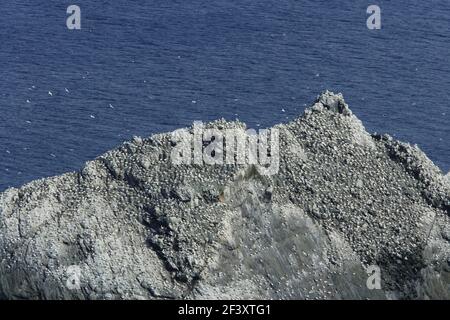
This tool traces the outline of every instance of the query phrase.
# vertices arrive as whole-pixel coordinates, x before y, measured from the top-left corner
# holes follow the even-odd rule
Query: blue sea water
[[[371,132],[389,133],[399,139],[418,144],[445,173],[450,169],[450,2],[446,0],[420,1],[370,1],[218,0],[190,1],[82,0],[35,0],[31,1],[7,0],[0,2],[0,190],[36,179],[79,169],[84,163],[135,135],[145,136],[191,124],[195,120],[232,119],[239,118],[253,128],[268,126],[295,117],[325,89],[342,92],[353,111]],[[381,6],[382,30],[370,30],[366,27],[367,7],[373,3]],[[81,30],[68,30],[66,26],[66,7],[75,3],[81,7]]]

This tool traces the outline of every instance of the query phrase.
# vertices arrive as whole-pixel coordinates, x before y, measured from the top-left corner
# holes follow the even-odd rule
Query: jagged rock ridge
[[[279,171],[273,175],[263,175],[255,165],[174,165],[170,160],[171,152],[176,145],[171,134],[158,134],[146,139],[136,138],[88,163],[81,171],[32,182],[18,189],[9,189],[0,195],[0,297],[11,299],[96,299],[259,298],[263,299],[376,298],[449,298],[450,268],[450,183],[433,163],[415,146],[396,141],[387,135],[370,135],[350,110],[341,95],[325,92],[299,119],[273,127],[279,131]],[[366,267],[377,265],[381,271],[382,289],[368,290]],[[245,135],[245,124],[220,120],[207,124],[208,128],[224,129],[233,128]],[[73,270],[77,271],[77,286],[72,286]]]

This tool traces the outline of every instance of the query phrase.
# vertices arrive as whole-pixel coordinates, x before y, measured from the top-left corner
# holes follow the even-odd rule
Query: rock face
[[[158,134],[146,139],[136,138],[88,163],[81,171],[32,182],[19,189],[9,189],[0,195],[0,297],[7,299],[220,299],[224,298],[297,299],[413,299],[417,298],[450,299],[450,182],[417,147],[396,141],[387,135],[369,135],[341,97],[326,91],[303,116],[289,123],[275,126],[279,136],[279,161],[276,174],[262,174],[258,164],[174,164],[171,157],[178,143],[171,134]],[[206,125],[209,129],[234,129],[247,139],[244,123],[220,120]],[[379,275],[381,289],[371,286],[373,275]],[[193,128],[187,128],[186,132],[193,135]],[[367,270],[374,270],[370,279]]]

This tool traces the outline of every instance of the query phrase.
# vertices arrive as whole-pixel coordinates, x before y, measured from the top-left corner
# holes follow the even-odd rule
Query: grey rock
[[[370,135],[350,110],[341,95],[325,92],[302,116],[288,123],[275,126],[280,132],[280,170],[272,176],[262,175],[254,165],[173,165],[169,157],[176,144],[169,133],[134,139],[86,164],[80,171],[34,181],[20,188],[11,188],[0,194],[0,298],[11,299],[249,299],[448,299],[450,244],[448,240],[450,221],[450,182],[418,147],[397,141],[386,135]],[[381,289],[370,290],[366,285],[368,277],[366,270],[371,265],[379,266],[381,273]],[[219,129],[233,128],[244,130],[244,123],[219,120],[204,126]]]

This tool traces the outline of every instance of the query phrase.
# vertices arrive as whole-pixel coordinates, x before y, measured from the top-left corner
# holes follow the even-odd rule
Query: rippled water
[[[295,117],[324,89],[342,92],[356,115],[361,118],[369,131],[387,132],[402,140],[418,144],[443,171],[450,170],[450,96],[450,1],[410,1],[406,4],[390,1],[376,1],[382,11],[382,30],[368,30],[366,25],[368,1],[298,1],[288,0],[266,1],[232,0],[184,1],[77,1],[82,13],[82,31],[69,31],[66,27],[66,8],[73,2],[42,0],[27,1],[9,0],[0,3],[0,190],[39,178],[79,169],[82,164],[134,135],[144,136],[191,124],[194,120],[231,119],[239,118],[254,128],[271,125]]]

